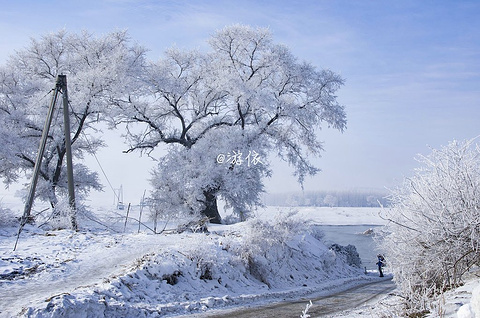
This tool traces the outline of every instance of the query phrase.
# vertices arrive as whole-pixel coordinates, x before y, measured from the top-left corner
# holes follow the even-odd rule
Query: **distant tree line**
[[[271,206],[306,206],[329,207],[379,207],[380,205],[387,206],[388,204],[387,193],[379,191],[310,191],[306,192],[274,193],[264,194],[264,204]]]

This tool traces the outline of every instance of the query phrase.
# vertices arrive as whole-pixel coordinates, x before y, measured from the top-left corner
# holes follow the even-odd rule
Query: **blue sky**
[[[269,27],[274,35],[275,40],[288,46],[298,58],[322,68],[328,68],[341,74],[346,80],[346,84],[338,93],[338,100],[346,106],[348,124],[345,133],[324,129],[318,138],[325,141],[325,152],[322,158],[315,161],[322,170],[316,177],[306,180],[305,190],[331,189],[381,189],[397,185],[418,166],[414,158],[417,153],[428,154],[431,146],[436,148],[454,139],[468,139],[480,135],[480,8],[480,1],[278,1],[143,1],[123,0],[71,1],[1,1],[0,22],[0,62],[4,63],[10,54],[28,44],[30,38],[61,29],[74,32],[86,29],[99,35],[115,29],[128,29],[132,39],[150,49],[149,57],[153,59],[160,57],[163,51],[174,44],[181,48],[206,48],[206,40],[216,30],[235,23]],[[275,163],[274,177],[266,183],[269,191],[301,190],[289,175],[291,171],[285,164]],[[112,184],[124,184],[123,188],[134,185],[138,189],[145,187],[143,179],[148,178],[148,168],[128,177],[111,167]],[[112,148],[98,157],[108,162],[110,155],[120,156],[117,141],[111,139]],[[131,155],[122,159],[123,165],[133,165],[140,160],[143,167],[151,165],[146,159]]]

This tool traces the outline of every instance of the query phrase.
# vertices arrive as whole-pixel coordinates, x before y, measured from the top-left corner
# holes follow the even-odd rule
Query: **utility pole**
[[[27,223],[31,221],[31,217],[30,214],[34,199],[36,187],[43,157],[50,128],[53,117],[54,108],[57,100],[58,94],[61,88],[61,84],[57,76],[57,81],[55,86],[54,91],[49,108],[43,130],[39,147],[35,163],[34,170],[29,190],[29,193],[26,202],[21,222],[20,232],[22,227]]]
[[[76,211],[75,196],[74,185],[73,170],[72,155],[71,146],[70,125],[68,104],[67,81],[66,75],[59,75],[57,78],[57,85],[60,83],[63,96],[63,103],[64,125],[64,138],[66,150],[67,170],[68,188],[69,200],[69,204],[72,211],[71,217],[71,221],[72,229],[76,231],[78,230],[78,225],[76,219]]]
[[[78,229],[76,218],[76,213],[74,189],[73,170],[71,147],[70,128],[70,124],[68,108],[68,100],[66,75],[58,75],[44,126],[38,151],[34,167],[34,170],[29,191],[19,229],[14,249],[15,251],[20,234],[25,224],[32,220],[31,213],[31,209],[33,205],[38,178],[49,132],[53,117],[54,110],[60,91],[63,95],[64,129],[64,138],[66,150],[67,164],[68,191],[69,193],[69,203],[72,210],[71,223],[74,230]]]

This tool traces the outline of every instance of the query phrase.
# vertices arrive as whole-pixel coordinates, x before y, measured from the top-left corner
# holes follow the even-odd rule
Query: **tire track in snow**
[[[252,308],[236,310],[231,310],[198,316],[199,317],[219,318],[228,316],[230,318],[246,318],[299,317],[311,299],[313,305],[307,313],[313,317],[334,317],[333,314],[348,310],[357,308],[386,295],[390,292],[395,289],[395,285],[390,278],[385,280],[372,282],[350,288],[344,291],[335,293],[331,295],[295,301],[290,301]]]

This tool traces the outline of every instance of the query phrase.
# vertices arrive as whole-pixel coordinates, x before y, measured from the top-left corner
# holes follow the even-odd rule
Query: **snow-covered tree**
[[[0,176],[7,186],[18,179],[22,174],[33,170],[38,147],[51,97],[51,91],[55,87],[57,75],[67,75],[70,108],[71,140],[74,162],[74,176],[76,190],[80,198],[90,190],[101,188],[97,175],[78,161],[87,153],[94,153],[105,144],[102,140],[91,135],[87,139],[82,136],[96,131],[97,123],[105,119],[113,100],[118,99],[130,92],[129,76],[138,74],[143,62],[144,52],[142,48],[130,44],[126,32],[114,32],[98,37],[88,33],[70,34],[64,31],[48,34],[38,39],[32,39],[30,45],[12,55],[5,65],[0,69],[0,138],[2,145],[0,149]],[[47,146],[41,166],[36,196],[54,206],[57,202],[57,195],[66,191],[66,174],[64,167],[64,158],[66,153],[61,112],[61,104],[59,104],[50,129]]]
[[[330,207],[333,207],[338,205],[338,198],[336,196],[329,194],[327,194],[324,199],[323,202],[325,204]]]
[[[263,191],[262,177],[269,174],[266,165],[263,161],[266,156],[258,141],[248,139],[248,134],[242,134],[239,127],[230,127],[226,129],[217,129],[209,133],[207,138],[200,139],[190,148],[178,146],[173,146],[165,157],[161,160],[153,174],[152,182],[154,189],[153,197],[157,209],[164,211],[190,213],[201,211],[207,208],[218,213],[217,202],[208,195],[221,196],[227,204],[241,219],[245,220],[251,210],[260,203],[260,195]],[[207,192],[213,190],[211,194]]]
[[[432,152],[429,156],[421,156],[417,159],[423,165],[417,169],[414,176],[406,179],[402,187],[391,192],[392,207],[386,210],[386,218],[391,221],[386,225],[386,234],[380,242],[387,256],[388,265],[392,270],[397,284],[401,289],[408,302],[411,311],[429,310],[429,299],[460,283],[463,274],[474,265],[480,265],[480,149],[473,139],[465,142],[453,141],[446,146]]]
[[[126,102],[118,102],[121,109],[121,121],[128,123],[129,127],[134,123],[144,123],[144,129],[140,131],[133,129],[129,131],[130,151],[139,150],[148,152],[163,143],[172,146],[166,157],[162,158],[153,180],[159,202],[164,202],[166,208],[181,205],[186,209],[195,212],[201,212],[216,222],[220,221],[217,206],[217,198],[221,197],[238,212],[243,213],[258,202],[263,187],[262,178],[270,174],[267,156],[271,154],[279,156],[290,163],[299,181],[303,182],[305,176],[314,174],[319,170],[309,162],[309,156],[319,156],[322,150],[322,143],[318,140],[317,135],[323,124],[343,131],[346,125],[344,107],[338,104],[335,93],[343,83],[341,77],[329,70],[320,70],[307,63],[299,62],[285,46],[274,43],[270,32],[266,29],[235,25],[219,31],[211,37],[209,52],[183,51],[175,48],[168,50],[163,58],[149,66],[143,81],[146,85],[142,98],[133,96]],[[257,164],[248,166],[246,160],[248,154],[257,156]],[[236,160],[240,156],[243,166]]]

